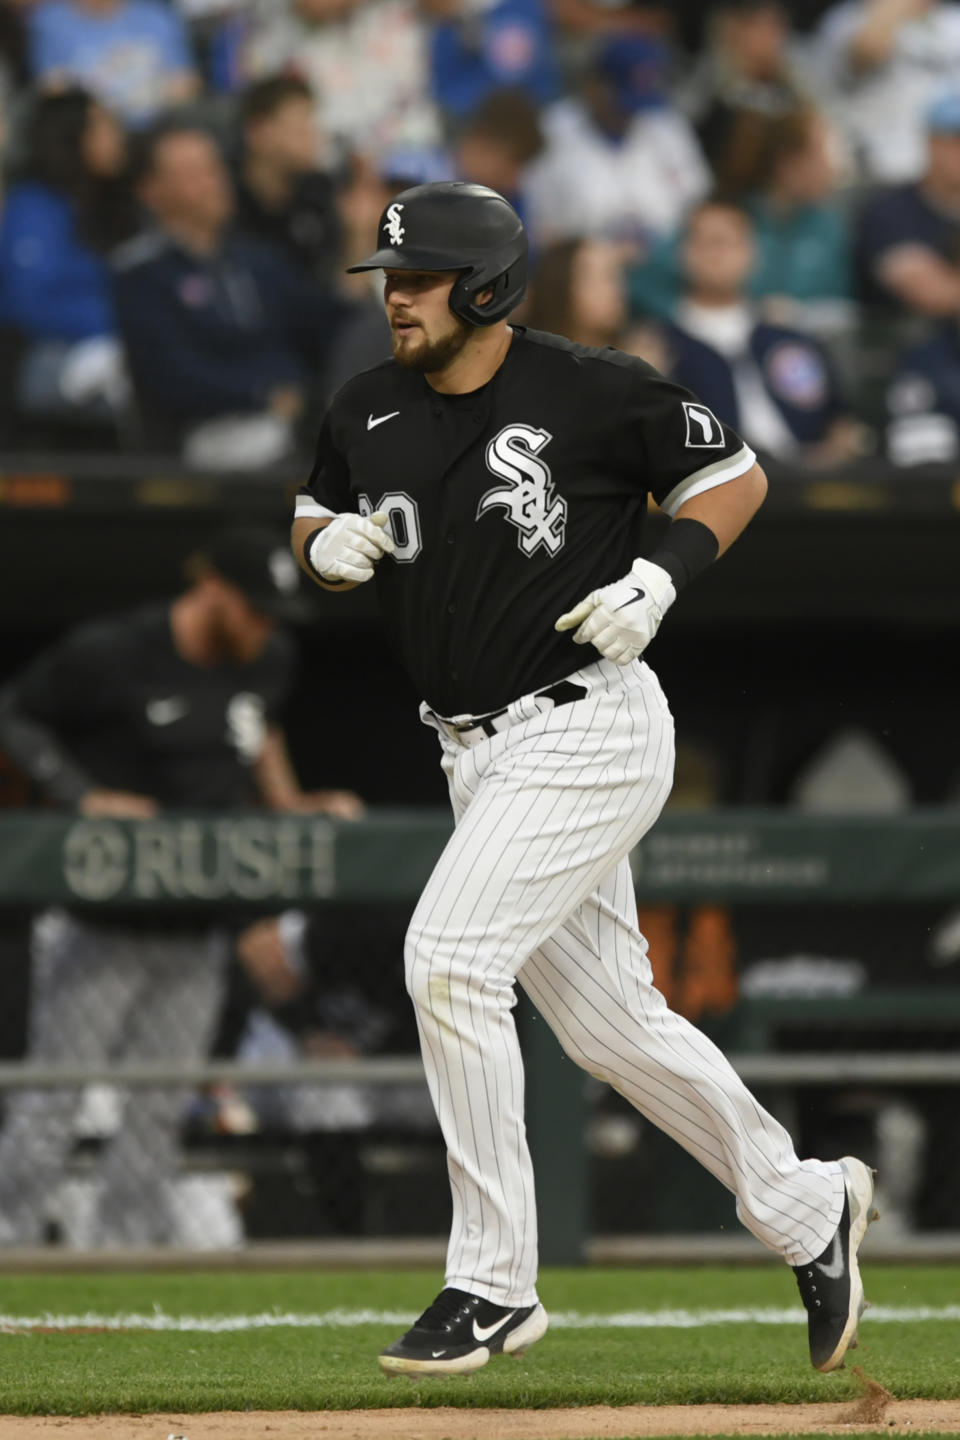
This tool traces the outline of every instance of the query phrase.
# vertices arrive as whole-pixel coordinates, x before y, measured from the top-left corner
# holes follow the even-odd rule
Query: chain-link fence
[[[445,1153],[420,1070],[413,1013],[403,987],[402,940],[413,900],[378,901],[338,901],[241,917],[219,907],[53,907],[26,915],[7,910],[0,947],[5,999],[0,1027],[0,1245],[232,1247],[251,1240],[443,1236],[450,1218]],[[960,1063],[960,920],[950,898],[861,903],[778,899],[775,904],[663,899],[639,906],[659,984],[672,1004],[720,1042],[763,1102],[789,1126],[803,1155],[859,1154],[878,1167],[887,1238],[955,1232],[960,1211]],[[542,1207],[584,1185],[587,1231],[594,1236],[738,1234],[731,1198],[702,1169],[609,1089],[576,1073],[551,1043],[531,1049],[530,1065],[567,1073],[564,1086],[545,1086],[550,1104],[566,1106],[563,1163],[569,1184],[557,1187],[537,1163]],[[530,1010],[520,1005],[521,1039],[530,1040]],[[530,1132],[536,1155],[539,1119]]]

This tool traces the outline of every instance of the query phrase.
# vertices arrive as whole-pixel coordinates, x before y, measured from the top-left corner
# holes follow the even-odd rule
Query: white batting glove
[[[352,512],[338,514],[316,537],[310,546],[308,561],[322,580],[363,583],[372,578],[376,564],[384,553],[392,553],[395,548],[394,541],[385,528],[389,518],[385,512],[375,512],[368,518]]]
[[[559,618],[554,626],[558,632],[577,628],[573,638],[577,644],[592,643],[603,657],[624,666],[630,663],[645,649],[656,633],[665,613],[677,596],[670,576],[661,566],[644,559],[637,559],[624,578],[592,592],[572,610]]]

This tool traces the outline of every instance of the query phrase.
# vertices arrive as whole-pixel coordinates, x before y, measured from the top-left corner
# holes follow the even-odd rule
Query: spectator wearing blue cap
[[[927,162],[925,174],[917,181],[878,193],[863,209],[860,226],[860,253],[868,295],[884,297],[902,310],[931,318],[960,315],[960,89],[941,95],[927,112]]]
[[[621,241],[637,254],[678,225],[690,205],[707,193],[711,176],[690,123],[671,103],[668,83],[671,54],[664,40],[655,34],[621,33],[606,40],[584,77],[580,94],[547,108],[543,117],[545,149],[531,167],[528,179],[533,237],[542,243],[588,235]]]
[[[864,178],[890,185],[914,181],[923,173],[925,161],[925,115],[934,96],[948,88],[960,88],[960,5],[953,0],[846,0],[829,8],[817,34],[810,73],[821,99],[847,135]]]

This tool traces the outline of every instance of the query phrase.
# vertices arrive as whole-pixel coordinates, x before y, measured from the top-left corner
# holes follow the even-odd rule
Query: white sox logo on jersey
[[[488,490],[479,501],[476,519],[493,507],[503,506],[507,520],[519,530],[518,545],[525,555],[532,556],[541,545],[553,556],[564,546],[567,511],[567,501],[555,492],[550,469],[538,455],[552,438],[550,432],[520,423],[505,426],[488,444],[485,457],[487,469],[507,483]]]

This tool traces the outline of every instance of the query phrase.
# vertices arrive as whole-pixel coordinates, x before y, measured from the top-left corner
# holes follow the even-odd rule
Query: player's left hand
[[[560,617],[554,626],[558,632],[577,628],[572,638],[579,644],[592,643],[603,657],[621,665],[629,664],[644,650],[658,630],[664,614],[677,596],[670,576],[663,568],[648,560],[637,559],[626,577],[592,592],[573,609]]]

